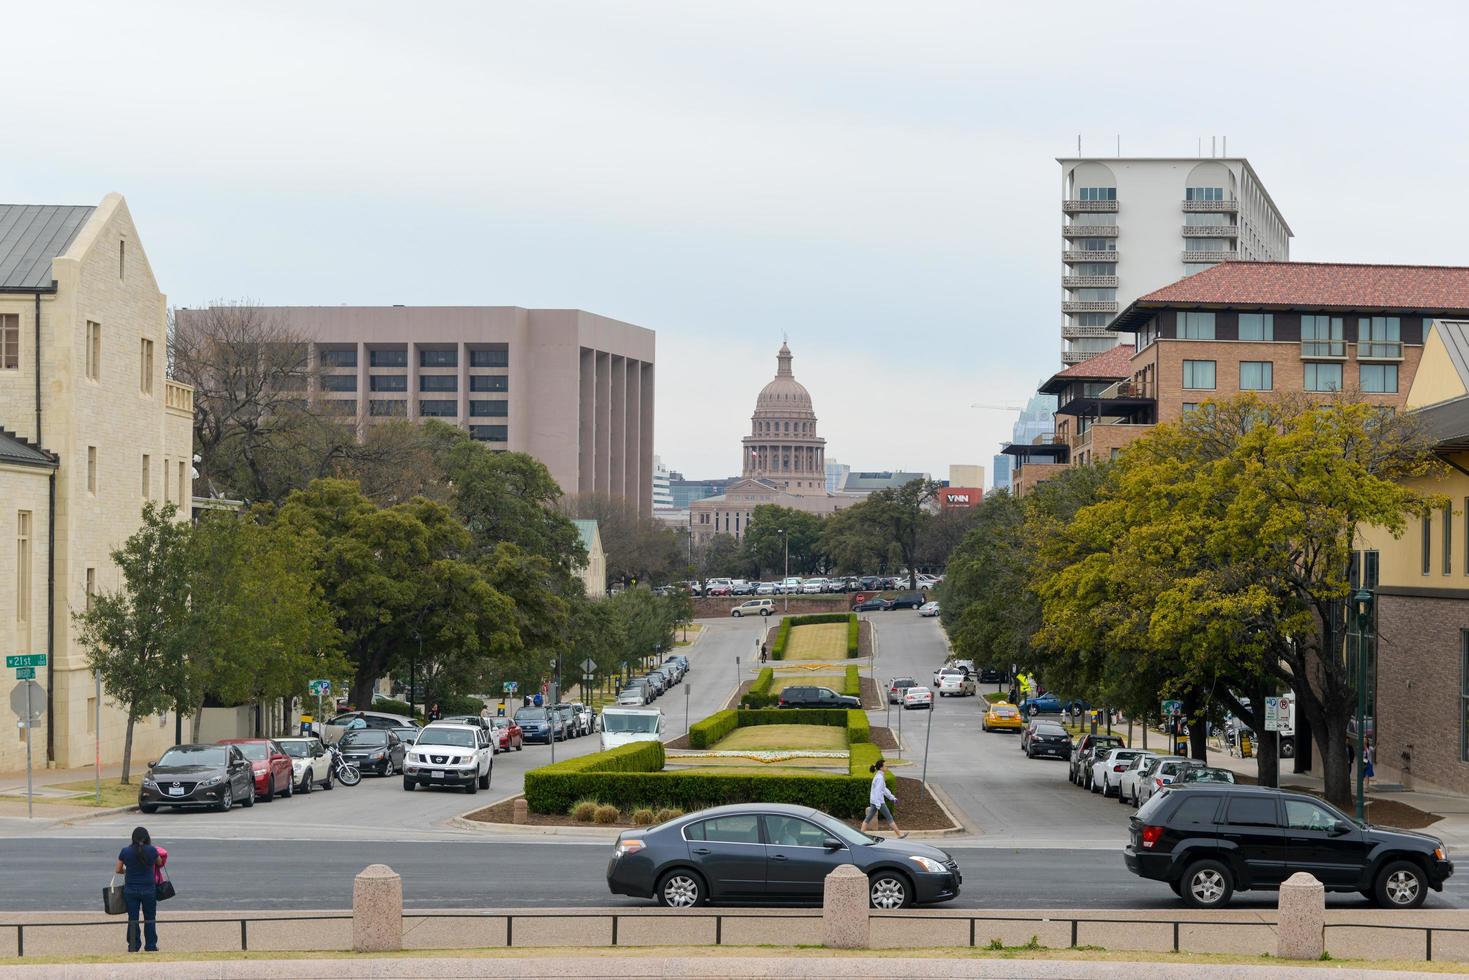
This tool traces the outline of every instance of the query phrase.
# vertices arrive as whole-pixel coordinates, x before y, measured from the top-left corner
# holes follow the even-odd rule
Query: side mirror
[[[835,837],[828,836],[824,840],[824,846],[828,851],[832,851],[840,849],[843,847],[842,843]]]
[[[157,765],[156,760],[147,762],[147,768],[151,770],[153,768]]]
[[[1350,832],[1351,828],[1348,824],[1338,821],[1333,824],[1329,834],[1334,837],[1344,835]]]

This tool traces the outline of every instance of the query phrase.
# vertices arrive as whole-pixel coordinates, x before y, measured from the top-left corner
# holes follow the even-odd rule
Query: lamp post
[[[1367,655],[1367,631],[1371,618],[1373,594],[1363,587],[1354,596],[1357,631],[1357,662],[1356,679],[1357,695],[1356,728],[1357,738],[1354,750],[1356,755],[1356,814],[1359,821],[1365,821],[1364,777],[1365,773],[1365,754],[1367,750],[1367,738],[1365,720],[1367,673],[1366,665]]]
[[[789,540],[785,529],[778,529],[777,533],[781,536],[783,541],[784,561],[784,574],[782,584],[782,590],[785,614],[789,612],[789,590],[787,581],[789,578]]]

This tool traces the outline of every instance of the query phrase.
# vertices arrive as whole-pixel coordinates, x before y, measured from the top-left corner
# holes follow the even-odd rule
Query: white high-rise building
[[[1230,157],[1138,158],[1079,157],[1058,159],[1062,169],[1063,238],[1062,363],[1076,364],[1115,346],[1120,338],[1109,326],[1116,314],[1137,297],[1225,260],[1288,260],[1292,232],[1247,159]]]
[[[670,476],[668,468],[663,464],[659,456],[653,455],[653,472],[652,505],[654,510],[674,510],[674,504],[670,484]]]

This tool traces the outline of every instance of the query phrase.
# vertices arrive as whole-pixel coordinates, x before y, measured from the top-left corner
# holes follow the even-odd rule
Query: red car
[[[279,743],[272,739],[262,738],[237,738],[220,740],[218,744],[225,745],[229,744],[236,745],[251,764],[254,776],[254,792],[257,799],[264,802],[272,801],[277,793],[288,798],[293,794],[294,780],[291,758]]]
[[[492,737],[492,742],[497,752],[507,752],[513,749],[518,751],[523,749],[523,730],[512,718],[502,717],[490,718]]]

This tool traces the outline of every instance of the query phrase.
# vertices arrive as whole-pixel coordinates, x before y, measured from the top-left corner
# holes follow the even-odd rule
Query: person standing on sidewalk
[[[860,828],[865,834],[869,823],[879,818],[886,820],[899,840],[908,836],[899,830],[887,804],[888,799],[896,802],[896,797],[887,787],[885,779],[885,760],[880,759],[869,768],[874,775],[870,790],[869,804]]]
[[[139,826],[132,831],[131,842],[120,851],[114,873],[125,875],[124,892],[128,918],[128,952],[138,952],[140,948],[148,952],[158,952],[156,921],[157,894],[156,871],[162,866],[163,860],[158,851],[151,843],[151,838],[146,828]],[[139,921],[140,911],[143,919],[141,938],[139,932]]]

